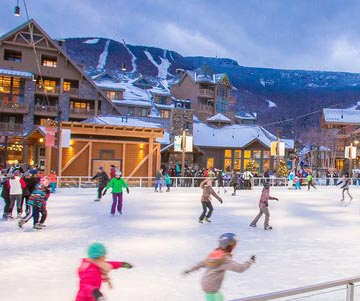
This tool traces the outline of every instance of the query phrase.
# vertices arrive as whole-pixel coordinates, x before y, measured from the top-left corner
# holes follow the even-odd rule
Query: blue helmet
[[[223,233],[219,238],[219,247],[222,249],[227,249],[227,247],[231,246],[236,244],[238,240],[238,237],[233,233]]]

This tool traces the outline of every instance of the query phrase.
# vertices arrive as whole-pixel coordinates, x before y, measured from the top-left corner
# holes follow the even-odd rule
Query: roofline
[[[65,52],[62,48],[57,45],[54,41],[47,33],[34,19],[30,19],[30,20],[20,25],[11,31],[1,37],[0,41],[2,41],[6,38],[18,31],[22,28],[27,26],[31,24],[35,25],[49,41],[60,53],[61,54],[66,57],[66,58],[75,69],[93,86],[100,95],[104,97],[107,102],[121,115],[121,113],[118,109],[111,101],[102,90],[98,88],[92,79],[87,75],[85,73]]]

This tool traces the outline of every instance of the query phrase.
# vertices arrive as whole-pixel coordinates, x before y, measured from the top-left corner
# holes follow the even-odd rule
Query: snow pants
[[[56,188],[57,184],[56,182],[50,182],[49,187],[50,185],[51,190],[51,193],[55,193],[56,192]]]
[[[316,188],[312,182],[312,180],[310,181],[308,181],[308,190],[310,190],[310,186],[314,188],[315,190]]]
[[[39,213],[41,213],[41,217],[40,222],[42,224],[44,224],[47,218],[47,210],[45,206],[43,208],[42,206],[39,210]]]
[[[9,213],[11,216],[14,207],[16,202],[17,206],[17,213],[20,214],[22,213],[22,195],[20,194],[18,195],[10,195],[10,200]]]
[[[213,293],[206,293],[206,301],[224,301],[224,299],[223,295],[219,292],[215,292]]]
[[[4,198],[3,198],[5,203],[4,208],[3,216],[5,216],[9,214],[10,202],[10,198],[8,197]]]
[[[349,188],[343,188],[342,193],[342,198],[344,201],[345,195],[345,191],[346,191],[348,195],[352,200],[352,197],[349,192]]]
[[[114,215],[116,210],[121,214],[122,213],[123,199],[123,194],[122,192],[120,193],[112,193],[113,201],[111,209],[111,214]]]
[[[160,179],[161,180],[156,180],[155,183],[155,192],[158,191],[158,188],[160,192],[162,188],[162,180]]]
[[[104,189],[106,186],[107,185],[103,186],[99,186],[98,189],[97,194],[98,192],[98,200],[100,200],[102,196],[102,193]]]
[[[270,213],[268,207],[264,207],[266,208],[260,208],[258,215],[255,218],[250,224],[256,226],[257,223],[263,214],[265,215],[264,228],[265,228],[270,225],[269,224]]]
[[[205,217],[206,215],[206,218],[210,218],[213,212],[213,207],[211,202],[201,202],[202,204],[203,211],[199,218],[199,220],[203,220]],[[209,209],[208,213],[207,210],[207,209]]]

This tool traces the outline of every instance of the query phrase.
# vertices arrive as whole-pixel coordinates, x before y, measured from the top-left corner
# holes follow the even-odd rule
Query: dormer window
[[[42,55],[42,59],[41,63],[43,66],[50,67],[57,67],[57,57],[55,56]]]
[[[17,62],[22,62],[22,52],[20,51],[18,51],[6,49],[4,51],[4,60],[8,61]]]

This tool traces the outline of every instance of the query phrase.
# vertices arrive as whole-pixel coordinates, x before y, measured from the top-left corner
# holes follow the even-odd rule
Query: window
[[[225,150],[225,152],[224,157],[227,158],[232,158],[232,150]]]
[[[0,92],[2,95],[1,100],[5,103],[23,103],[24,90],[25,82],[24,80],[19,78],[6,76],[0,76]]]
[[[144,108],[139,108],[138,112],[139,110],[139,112],[138,116],[143,117],[147,117],[149,114],[148,109]]]
[[[270,152],[268,151],[263,151],[263,155],[264,159],[270,159]]]
[[[254,150],[253,153],[253,158],[256,159],[261,159],[261,151],[259,150]]]
[[[170,116],[170,112],[166,110],[161,110],[161,112],[160,113],[162,118],[168,119]]]
[[[235,158],[234,163],[233,169],[237,171],[240,171],[241,169],[241,161],[240,159],[236,159]]]
[[[41,157],[45,157],[45,148],[44,147],[40,147],[39,150],[39,156]]]
[[[88,109],[89,111],[90,107],[90,103],[86,102],[76,101],[70,101],[70,108],[79,109]]]
[[[50,67],[57,67],[57,57],[55,56],[42,55],[42,58],[41,63],[43,66]]]
[[[235,150],[234,153],[234,157],[237,158],[241,158],[241,150]]]
[[[134,115],[134,111],[132,107],[128,107],[127,110],[127,115],[129,116],[133,116]]]
[[[117,91],[106,91],[106,94],[109,99],[113,100],[118,99],[116,100],[122,99],[122,95],[121,92]]]
[[[214,158],[207,158],[207,169],[213,168],[214,166]]]
[[[56,93],[58,91],[57,82],[54,80],[45,79],[44,81],[40,80],[39,80],[38,84],[38,88],[46,90],[48,92],[52,93]]]
[[[225,171],[229,172],[231,171],[232,159],[224,159],[224,167]]]
[[[251,151],[249,150],[244,150],[244,158],[249,159],[251,158]]]
[[[159,104],[163,105],[167,105],[167,97],[161,96],[159,98]]]
[[[67,81],[64,81],[63,87],[63,91],[65,92],[69,92],[71,89],[71,83]]]
[[[22,62],[22,52],[20,51],[5,49],[4,52],[4,60],[15,62]]]

